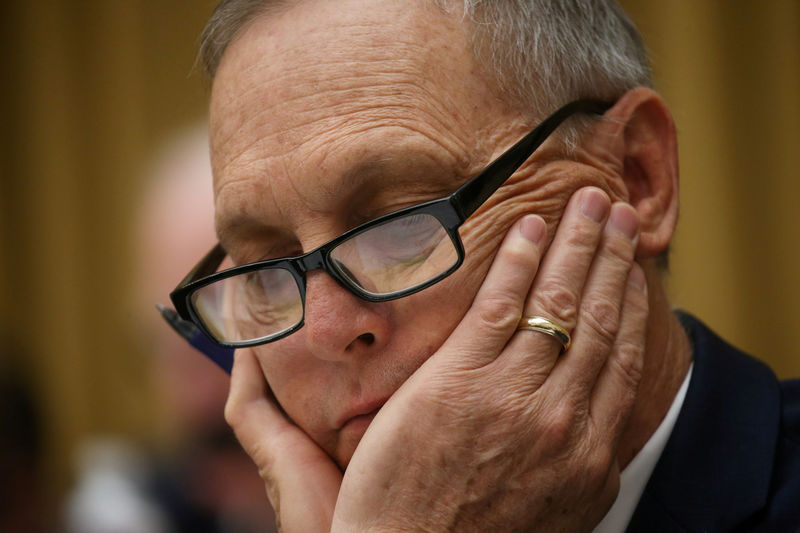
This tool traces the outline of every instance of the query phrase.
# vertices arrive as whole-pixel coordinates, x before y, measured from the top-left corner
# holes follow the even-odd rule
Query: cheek
[[[341,436],[334,431],[333,422],[358,389],[370,398],[392,394],[437,350],[460,320],[472,298],[463,291],[463,283],[449,286],[454,274],[449,279],[410,297],[379,305],[391,306],[390,319],[392,323],[389,336],[378,350],[368,354],[368,359],[347,361],[343,360],[331,362],[316,357],[305,349],[302,330],[283,340],[254,349],[267,383],[286,414],[319,445],[342,465],[347,463],[360,437],[354,439],[352,434]]]
[[[470,269],[480,273],[480,280],[484,277],[504,237],[513,224],[525,215],[534,214],[541,216],[547,222],[549,239],[553,237],[564,210],[572,194],[582,187],[592,185],[605,190],[613,197],[607,176],[586,166],[567,161],[558,161],[536,169],[533,176],[514,178],[495,193],[470,219],[465,222],[460,231],[466,254],[463,269]]]
[[[326,374],[326,364],[292,348],[291,343],[297,339],[289,338],[275,343],[254,348],[256,355],[269,388],[285,413],[295,423],[303,428],[312,435],[326,428],[327,413],[326,404],[319,391],[324,391],[329,385],[324,378]]]
[[[398,316],[397,334],[405,338],[407,343],[416,345],[416,349],[412,350],[409,354],[420,354],[422,360],[418,361],[417,367],[438,349],[457,325],[469,306],[474,296],[473,285],[477,286],[474,279],[470,283],[470,278],[477,278],[466,268],[466,259],[461,268],[444,280],[429,288],[405,299],[403,308]]]

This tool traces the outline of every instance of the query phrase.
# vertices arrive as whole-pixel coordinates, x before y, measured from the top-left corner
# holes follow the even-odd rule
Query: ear
[[[640,87],[626,92],[607,113],[606,117],[622,127],[616,128],[615,153],[621,159],[619,167],[624,186],[627,191],[628,201],[636,210],[639,216],[641,228],[637,256],[641,258],[657,256],[666,250],[674,233],[679,211],[677,141],[675,124],[664,100],[651,89]]]

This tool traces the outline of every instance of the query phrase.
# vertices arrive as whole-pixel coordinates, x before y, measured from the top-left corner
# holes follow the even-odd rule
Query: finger
[[[494,360],[504,347],[515,330],[521,316],[525,298],[537,270],[546,233],[546,224],[540,216],[527,215],[513,225],[501,244],[484,281],[464,318],[445,343],[440,353],[453,353],[460,364],[475,368]]]
[[[553,241],[542,263],[526,302],[523,316],[539,316],[549,319],[570,332],[575,328],[576,319],[584,284],[601,238],[602,229],[610,207],[610,201],[603,191],[595,187],[587,187],[579,191],[570,199]],[[519,359],[516,366],[548,375],[562,349],[561,342],[549,335],[533,331],[521,330],[516,333],[510,343],[508,353]]]
[[[577,325],[573,331],[571,348],[561,359],[554,369],[550,378],[556,390],[565,390],[578,397],[579,401],[588,403],[598,375],[615,344],[620,326],[620,316],[624,300],[629,274],[634,258],[639,226],[638,215],[633,207],[623,202],[617,202],[612,206],[608,221],[603,231],[602,240],[589,272],[580,303]]]
[[[330,458],[301,430],[289,421],[279,408],[267,385],[263,374],[254,354],[249,350],[238,350],[235,355],[231,378],[231,388],[225,410],[225,416],[243,447],[257,465],[260,474],[266,485],[268,496],[274,507],[281,531],[288,533],[297,532],[321,532],[329,530],[342,477],[341,473]]]
[[[648,313],[649,309],[645,276],[643,270],[638,264],[634,264],[629,274],[621,316],[620,329],[610,355],[601,370],[592,393],[589,409],[590,415],[598,429],[607,433],[605,438],[616,446],[623,428],[626,423],[635,400],[642,373]]]
[[[260,367],[251,350],[236,350],[231,375],[231,385],[225,408],[225,418],[234,431],[243,448],[251,455],[278,431],[286,430],[289,423],[283,415],[272,398]]]

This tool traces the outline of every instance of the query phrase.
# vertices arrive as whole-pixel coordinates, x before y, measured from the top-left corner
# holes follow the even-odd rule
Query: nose
[[[317,269],[307,275],[305,311],[305,323],[299,334],[304,335],[307,348],[318,358],[334,361],[341,361],[366,357],[380,349],[387,341],[390,330],[390,303],[370,303],[359,298],[339,285],[328,273]]]

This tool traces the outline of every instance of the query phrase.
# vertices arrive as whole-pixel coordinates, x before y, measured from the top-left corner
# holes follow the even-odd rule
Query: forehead
[[[363,95],[365,87],[373,84],[375,89],[386,88],[397,98],[406,90],[421,90],[461,71],[464,64],[471,66],[468,31],[457,18],[445,14],[433,6],[431,0],[306,0],[280,12],[269,12],[248,24],[237,35],[226,51],[217,73],[212,96],[212,110],[242,96],[243,91],[269,88],[268,92],[259,95],[267,106],[289,107],[296,112],[295,100],[328,90],[337,90],[341,100],[351,101],[360,96],[377,96],[378,91]],[[302,123],[303,116],[281,128]],[[325,95],[334,104],[334,93]]]
[[[487,133],[500,119],[499,104],[473,59],[468,29],[458,17],[443,13],[428,0],[308,0],[283,11],[262,16],[246,26],[228,48],[218,70],[212,91],[210,115],[212,158],[219,220],[234,212],[258,211],[284,214],[302,207],[316,212],[332,208],[345,185],[368,185],[369,170],[384,166],[449,167],[464,170],[482,156],[476,152],[480,144],[495,145]]]

